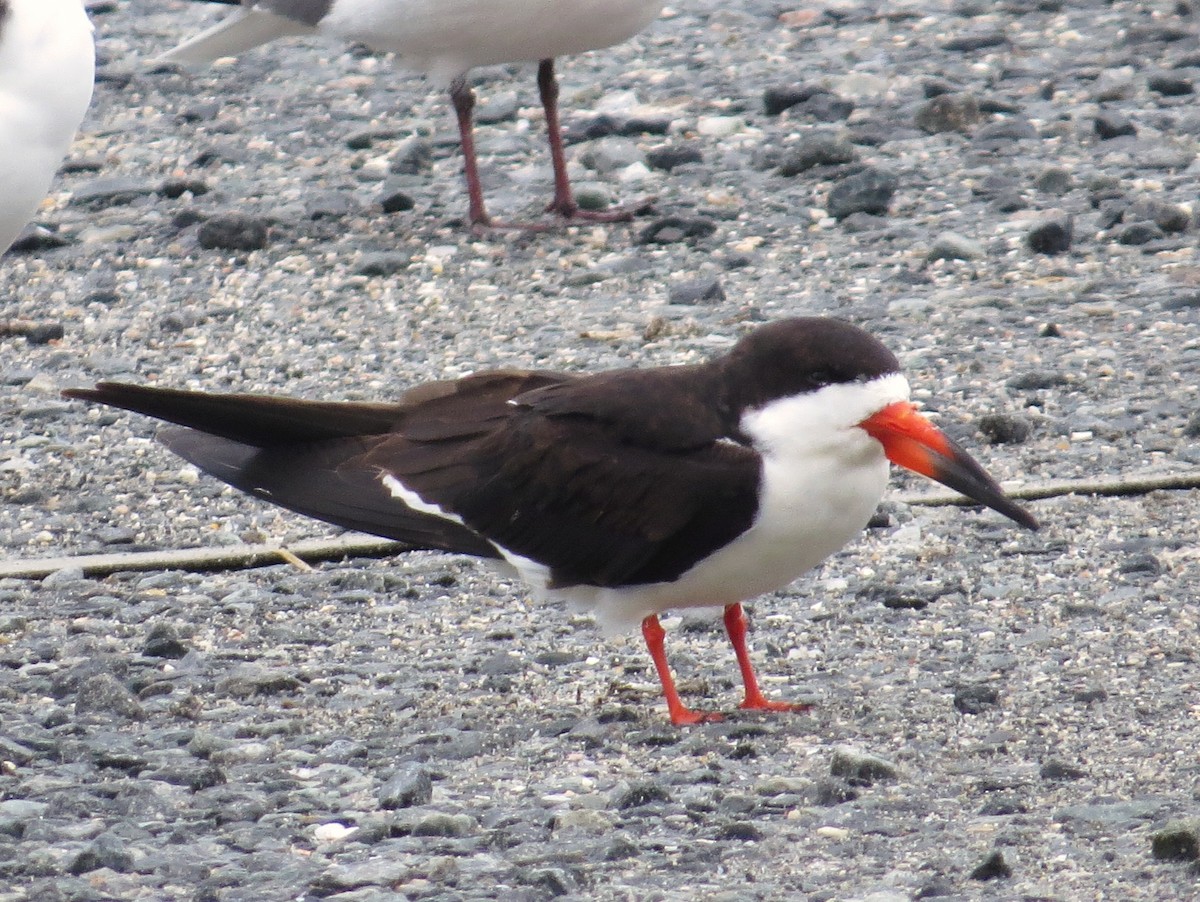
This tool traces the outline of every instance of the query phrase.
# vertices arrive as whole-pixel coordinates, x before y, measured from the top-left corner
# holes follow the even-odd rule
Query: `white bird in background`
[[[7,250],[36,211],[72,141],[88,107],[93,91],[95,60],[92,26],[80,0],[0,0],[0,253]]]
[[[465,75],[474,67],[526,61],[538,63],[538,85],[546,119],[555,183],[554,198],[546,210],[562,217],[614,222],[631,218],[628,210],[587,211],[579,209],[569,185],[558,111],[558,88],[553,58],[606,47],[626,40],[649,25],[660,13],[666,0],[241,0],[204,0],[241,6],[218,24],[167,52],[160,61],[195,66],[236,54],[283,36],[316,34],[365,44],[376,50],[396,53],[402,65],[425,74],[435,83],[449,88],[459,127],[469,199],[469,221],[475,227],[500,226],[486,213],[474,145],[472,112],[476,101]]]

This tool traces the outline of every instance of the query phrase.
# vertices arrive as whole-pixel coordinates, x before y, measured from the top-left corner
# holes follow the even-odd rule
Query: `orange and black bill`
[[[967,452],[948,437],[908,402],[898,402],[890,405],[862,422],[859,426],[883,445],[886,457],[894,463],[935,480],[996,511],[1027,528],[1037,529],[1039,525],[1033,516],[1005,495],[1000,487]]]

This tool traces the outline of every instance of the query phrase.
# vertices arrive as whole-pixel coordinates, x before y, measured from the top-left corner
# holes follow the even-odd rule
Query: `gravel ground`
[[[446,97],[368,53],[322,43],[288,42],[191,76],[145,62],[214,15],[203,3],[94,2],[101,65],[95,103],[37,231],[0,266],[0,545],[8,559],[313,538],[330,530],[223,490],[156,446],[149,422],[60,400],[58,389],[108,378],[331,398],[383,399],[416,382],[500,365],[584,369],[701,360],[757,322],[791,314],[834,313],[864,325],[896,349],[927,408],[1008,484],[1194,472],[1199,462],[1200,292],[1196,215],[1200,11],[1191,1],[832,2],[783,11],[775,2],[686,0],[628,45],[560,62],[577,182],[593,201],[657,199],[634,224],[474,237],[464,230],[460,160]],[[473,562],[435,554],[218,573],[152,572],[89,578],[68,568],[40,581],[0,580],[0,900],[142,900],[625,899],[634,900],[1183,899],[1200,897],[1200,710],[1197,661],[1200,495],[1181,490],[1111,498],[1057,497],[1032,505],[1045,529],[1029,535],[988,512],[886,503],[865,537],[791,588],[750,604],[759,669],[772,694],[817,702],[803,717],[734,713],[723,723],[672,729],[639,638],[601,638],[589,618],[530,603],[523,591]],[[480,150],[493,213],[530,218],[549,197],[549,171],[530,67],[481,72]],[[736,669],[716,618],[667,617],[668,645],[686,700],[723,710],[737,702]]]

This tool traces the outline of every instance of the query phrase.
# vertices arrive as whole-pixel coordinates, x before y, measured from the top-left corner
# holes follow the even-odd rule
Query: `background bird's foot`
[[[809,711],[813,708],[812,704],[770,700],[760,695],[756,697],[747,697],[738,707],[744,710],[758,710],[801,713]]]
[[[589,222],[629,222],[636,216],[647,215],[653,211],[653,205],[656,198],[646,198],[631,204],[599,210],[581,208],[572,197],[561,198],[557,197],[545,208],[545,212],[553,214],[567,220],[575,220]]]

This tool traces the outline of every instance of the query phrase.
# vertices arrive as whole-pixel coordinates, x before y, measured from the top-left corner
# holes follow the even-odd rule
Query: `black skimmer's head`
[[[535,371],[499,371],[417,387],[392,404],[329,403],[247,395],[219,395],[114,384],[67,391],[67,396],[129,409],[180,425],[159,434],[165,445],[199,467],[249,494],[329,522],[429,548],[487,557],[512,566],[535,591],[593,609],[603,624],[641,624],[664,686],[672,719],[679,724],[703,718],[681,705],[667,670],[657,613],[670,608],[722,605],[746,685],[745,708],[781,707],[761,697],[747,657],[740,601],[782,587],[848,542],[865,526],[884,492],[889,460],[933,478],[1031,529],[1037,525],[981,468],[909,402],[909,386],[894,355],[863,330],[831,318],[797,318],[763,326],[743,338],[724,356],[702,365],[613,371],[587,376]]]
[[[473,227],[502,226],[486,213],[474,149],[472,113],[476,98],[465,77],[470,68],[518,62],[538,62],[538,85],[545,112],[555,178],[555,194],[546,211],[565,217],[608,222],[632,218],[629,210],[581,211],[570,190],[558,114],[558,87],[553,66],[553,58],[607,47],[624,41],[648,26],[660,14],[666,0],[551,0],[537,3],[521,0],[317,0],[215,0],[241,7],[218,23],[165,53],[158,61],[189,66],[202,65],[222,57],[235,55],[280,37],[317,34],[394,53],[401,64],[428,75],[436,83],[449,87],[461,135],[469,200],[469,219]]]
[[[86,111],[92,95],[95,59],[91,25],[80,0],[0,0],[0,254],[10,246],[41,203]]]

